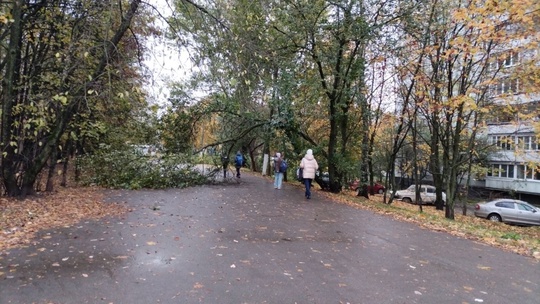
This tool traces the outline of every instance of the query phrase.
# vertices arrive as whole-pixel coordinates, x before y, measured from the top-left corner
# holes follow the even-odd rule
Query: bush
[[[135,150],[115,151],[103,150],[98,153],[82,157],[78,159],[78,164],[80,171],[80,182],[84,185],[96,185],[110,188],[133,189],[150,188],[148,189],[180,188],[206,183],[206,178],[194,169],[189,158],[181,155],[165,155],[158,157],[153,157],[139,153]]]

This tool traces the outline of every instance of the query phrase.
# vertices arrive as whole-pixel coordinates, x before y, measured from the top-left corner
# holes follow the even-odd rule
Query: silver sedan
[[[540,209],[524,201],[511,199],[499,199],[483,203],[478,203],[475,207],[474,215],[478,217],[486,218],[492,221],[509,223],[523,225],[540,225]]]

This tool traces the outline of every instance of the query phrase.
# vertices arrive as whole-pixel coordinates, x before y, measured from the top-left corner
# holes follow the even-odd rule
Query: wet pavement
[[[286,184],[282,190],[276,190],[269,179],[244,173],[239,183],[181,189],[137,191],[112,191],[107,194],[111,201],[127,203],[134,210],[121,218],[84,222],[71,227],[40,232],[37,245],[2,253],[0,271],[6,274],[0,278],[0,303],[417,303],[540,303],[540,263],[536,260],[440,232],[429,231],[408,223],[332,201],[315,190],[311,200],[305,200],[302,187]]]

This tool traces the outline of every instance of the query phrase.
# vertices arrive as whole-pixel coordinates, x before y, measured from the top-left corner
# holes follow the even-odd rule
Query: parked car
[[[512,199],[497,199],[492,201],[476,204],[474,214],[478,217],[484,218],[496,222],[501,222],[524,225],[540,225],[540,209],[524,201]]]
[[[368,185],[368,189],[369,193],[374,193],[383,194],[386,190],[384,186],[382,184],[378,183],[374,183],[373,187],[370,185]]]
[[[434,204],[436,200],[436,187],[429,185],[420,185],[419,189],[421,198],[422,204]],[[412,185],[408,188],[403,190],[399,190],[394,193],[394,198],[401,200],[404,202],[410,203],[415,202],[416,198],[416,194],[415,190],[417,185]],[[442,199],[445,204],[446,201],[446,195],[443,191],[442,195]]]
[[[382,184],[378,183],[374,183],[373,187],[370,185],[367,186],[368,193],[373,194],[377,193],[379,194],[383,194],[386,190],[384,186]],[[349,189],[351,190],[358,191],[360,187],[361,186],[360,181],[356,180],[354,181],[349,183]]]

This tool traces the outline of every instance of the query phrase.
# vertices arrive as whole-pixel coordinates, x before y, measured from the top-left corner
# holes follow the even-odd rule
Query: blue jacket
[[[238,153],[237,152],[235,159],[235,166],[238,167],[242,167],[244,162],[244,160],[242,154]]]

